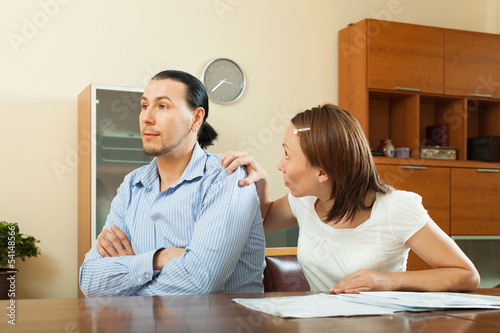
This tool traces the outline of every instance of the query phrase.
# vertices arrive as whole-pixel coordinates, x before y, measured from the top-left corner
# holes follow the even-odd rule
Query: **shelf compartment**
[[[410,147],[412,158],[418,158],[419,154],[419,144],[418,139],[419,107],[419,99],[417,94],[397,92],[369,91],[369,130],[367,134],[370,145],[373,149],[377,148],[381,140],[386,139],[391,139],[395,147]]]
[[[486,100],[469,98],[467,102],[467,138],[473,137],[496,136],[500,136],[500,101]]]
[[[467,138],[479,137],[500,136],[500,101],[474,98],[469,98],[467,102]]]
[[[466,160],[466,126],[467,122],[466,115],[466,99],[441,96],[420,95],[420,112],[419,135],[419,141],[421,146],[425,146],[426,142],[426,127],[436,125],[448,125],[448,133],[449,147],[457,148],[458,160]]]

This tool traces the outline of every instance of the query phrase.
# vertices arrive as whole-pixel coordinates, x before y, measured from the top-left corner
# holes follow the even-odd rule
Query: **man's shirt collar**
[[[196,142],[190,161],[181,176],[177,183],[170,187],[176,187],[185,181],[190,181],[199,177],[202,177],[204,173],[206,161],[208,157],[205,151],[199,146],[198,142]],[[137,179],[134,183],[134,185],[141,183],[144,187],[148,188],[154,185],[159,178],[157,162],[155,157],[150,164],[145,167]]]

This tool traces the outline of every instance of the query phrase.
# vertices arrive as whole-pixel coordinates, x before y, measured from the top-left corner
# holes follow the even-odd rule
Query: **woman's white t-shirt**
[[[378,192],[371,213],[370,218],[355,228],[341,229],[336,229],[321,221],[315,209],[316,197],[311,196],[298,198],[289,194],[288,199],[293,213],[299,223],[298,260],[313,291],[327,291],[348,275],[362,269],[371,269],[386,273],[390,272],[405,271],[409,248],[405,245],[406,241],[425,225],[429,218],[428,214],[422,205],[420,195],[410,192],[394,190],[384,194]]]

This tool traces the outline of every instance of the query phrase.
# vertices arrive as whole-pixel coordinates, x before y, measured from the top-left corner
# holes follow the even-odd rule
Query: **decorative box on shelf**
[[[421,146],[420,149],[420,158],[425,159],[435,159],[452,160],[456,160],[457,158],[457,149],[454,147],[427,146],[426,146]]]
[[[426,129],[426,146],[435,146],[446,147],[448,146],[449,126],[445,124],[443,125],[439,125],[427,126]]]
[[[500,161],[500,136],[490,136],[488,137],[478,137],[468,138],[468,160],[476,160],[498,162]]]

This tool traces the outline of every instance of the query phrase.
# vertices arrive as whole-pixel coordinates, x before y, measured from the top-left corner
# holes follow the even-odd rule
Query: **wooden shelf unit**
[[[411,158],[374,157],[381,179],[397,188],[418,193],[423,197],[423,203],[430,215],[442,229],[450,235],[500,235],[500,163],[467,160],[467,138],[483,136],[500,136],[500,35],[464,31],[369,19],[365,19],[339,31],[339,106],[347,110],[359,120],[372,149],[376,149],[382,139],[391,139],[395,147],[410,147]],[[420,147],[426,144],[426,126],[448,125],[450,147],[456,147],[458,160],[442,160],[420,159]],[[413,270],[429,267],[412,253],[409,259],[408,269]]]

